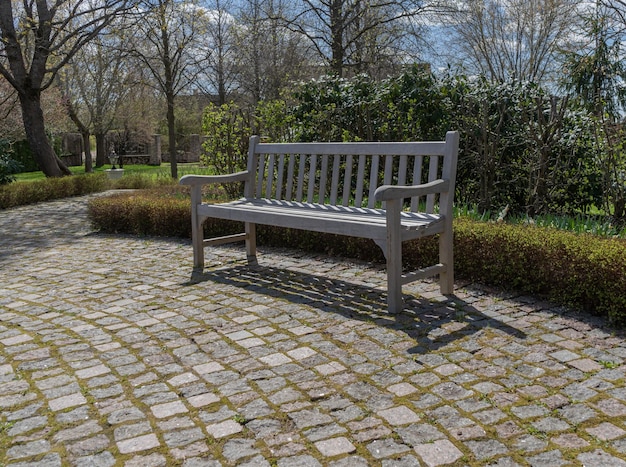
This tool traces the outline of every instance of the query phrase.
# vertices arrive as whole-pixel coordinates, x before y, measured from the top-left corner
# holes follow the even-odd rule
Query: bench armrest
[[[246,171],[245,171],[224,175],[186,175],[180,178],[179,184],[184,185],[199,185],[219,183],[224,183],[245,181],[249,179],[250,173]]]
[[[449,189],[449,181],[441,179],[438,179],[431,182],[423,184],[411,186],[406,186],[384,185],[377,188],[374,195],[376,201],[386,201],[409,198],[418,196],[424,196],[429,194],[445,192]]]

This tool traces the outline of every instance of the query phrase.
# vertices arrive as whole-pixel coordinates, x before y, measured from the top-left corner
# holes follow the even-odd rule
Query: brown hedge
[[[610,239],[533,226],[487,223],[460,218],[455,220],[455,265],[457,278],[546,297],[554,302],[606,315],[615,323],[626,324],[626,240]],[[88,212],[94,226],[102,231],[146,235],[190,237],[190,208],[188,196],[179,194],[165,194],[153,191],[119,195],[91,200]],[[296,248],[377,262],[385,261],[381,251],[372,241],[355,238],[263,226],[258,227],[258,240],[260,244]],[[436,239],[430,238],[405,244],[403,256],[407,266],[421,266],[436,261],[437,249]],[[223,235],[240,231],[242,227],[233,222],[210,220],[205,224],[206,235]]]
[[[111,184],[104,173],[90,174],[79,175],[57,178],[49,178],[41,180],[25,182],[16,182],[9,184],[0,186],[0,209],[7,209],[13,207],[57,199],[104,191],[110,188]]]

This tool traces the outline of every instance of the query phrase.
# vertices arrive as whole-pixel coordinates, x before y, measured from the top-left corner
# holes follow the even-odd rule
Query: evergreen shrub
[[[13,182],[15,178],[14,174],[18,173],[22,167],[20,163],[14,159],[14,152],[10,141],[0,138],[0,186]]]

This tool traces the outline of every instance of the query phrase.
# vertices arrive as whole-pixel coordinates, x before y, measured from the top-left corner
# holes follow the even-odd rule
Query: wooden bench
[[[124,165],[143,164],[148,164],[150,160],[150,154],[129,154],[125,155],[119,155],[120,167]]]
[[[204,268],[204,247],[237,241],[245,241],[248,261],[256,264],[255,224],[262,224],[373,239],[382,249],[387,261],[388,311],[394,314],[402,310],[402,285],[423,278],[438,275],[442,294],[450,294],[453,290],[453,200],[458,153],[459,137],[458,132],[448,132],[444,141],[430,142],[286,143],[262,143],[258,136],[251,137],[246,171],[225,175],[208,176],[188,175],[181,178],[180,183],[191,186],[192,239],[195,268]],[[439,264],[406,273],[402,272],[402,242],[439,233]],[[201,189],[205,183],[244,182],[244,197],[235,201],[217,204],[203,203]],[[203,223],[208,217],[245,222],[245,231],[240,234],[204,240]]]

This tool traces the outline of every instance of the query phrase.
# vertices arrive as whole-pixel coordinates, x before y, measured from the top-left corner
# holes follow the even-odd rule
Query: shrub
[[[69,197],[105,191],[111,189],[146,189],[158,187],[175,186],[177,182],[168,175],[164,174],[155,176],[152,174],[130,173],[117,180],[110,180],[105,173],[100,173],[74,175],[60,178],[51,178],[33,181],[13,183],[7,186],[0,186],[0,209],[5,209],[16,206]]]
[[[578,234],[545,227],[482,222],[459,217],[455,222],[455,267],[457,278],[543,296],[555,302],[608,316],[615,324],[626,325],[626,240],[597,237],[589,234]],[[190,237],[190,203],[188,192],[179,187],[171,187],[165,192],[158,190],[92,199],[89,204],[89,216],[94,226],[103,231],[147,235],[158,235]],[[381,250],[370,240],[258,225],[258,240],[260,244],[296,248],[382,263],[384,258]],[[437,261],[437,238],[431,238],[406,243],[404,247],[404,261],[411,267],[421,266]],[[204,225],[207,235],[218,236],[242,231],[242,226],[234,222],[211,219]]]
[[[183,237],[191,237],[190,204],[189,188],[176,185],[167,185],[157,188],[153,188],[130,193],[126,192],[118,193],[90,200],[88,207],[88,215],[93,225],[103,231],[113,233],[125,233],[137,235],[149,235]],[[224,225],[207,221],[205,228],[208,233],[219,235],[226,234],[229,227],[236,228],[236,224]],[[221,186],[211,186],[207,188],[206,196],[216,200],[226,200],[226,194]]]
[[[534,215],[550,213],[570,214],[587,212],[592,206],[600,206],[609,192],[619,195],[613,205],[615,214],[624,211],[623,150],[616,142],[609,144],[606,135],[595,131],[596,121],[586,110],[568,98],[558,99],[536,84],[513,79],[496,84],[486,79],[452,76],[436,79],[425,67],[413,66],[398,76],[379,81],[362,74],[348,79],[329,76],[296,85],[288,100],[264,102],[247,111],[233,104],[206,107],[202,129],[207,138],[204,146],[207,156],[206,164],[214,166],[217,173],[230,173],[245,169],[246,153],[249,133],[255,131],[273,141],[378,141],[441,140],[448,130],[459,130],[461,138],[455,200],[465,204],[477,204],[482,211],[501,209],[508,205],[511,213]],[[615,172],[609,179],[620,183],[607,185],[606,174]],[[241,186],[233,186],[231,193],[238,194]],[[616,157],[607,157],[612,149]]]
[[[71,176],[58,178],[51,178],[30,182],[19,182],[4,186],[0,186],[0,209],[5,209],[16,206],[35,203],[50,200],[104,191],[111,187],[110,182],[104,173]]]
[[[459,276],[472,281],[514,289],[527,293],[540,295],[559,303],[606,315],[614,322],[626,325],[626,240],[621,239],[601,238],[587,234],[580,234],[543,227],[476,222],[458,218],[455,224],[455,263]]]
[[[250,134],[250,123],[251,117],[236,105],[232,103],[219,106],[211,104],[204,109],[202,128],[206,136],[203,145],[203,149],[205,154],[202,158],[204,165],[214,168],[217,174],[228,174],[241,171],[246,169],[247,153]],[[225,185],[225,189],[234,197],[240,195],[243,185],[239,183]]]
[[[4,139],[0,139],[0,185],[5,185],[14,181],[15,181],[14,174],[19,173],[22,167],[20,163],[13,159],[14,154],[10,142]]]
[[[189,203],[175,198],[161,196],[157,198],[148,196],[144,193],[135,194],[122,193],[103,198],[96,198],[89,203],[89,215],[93,223],[97,225],[101,230],[114,233],[130,233],[142,235],[189,237],[191,230],[190,224]]]
[[[12,146],[13,152],[13,159],[17,161],[20,165],[22,171],[26,172],[30,172],[39,170],[39,166],[35,160],[27,140],[13,142]]]

